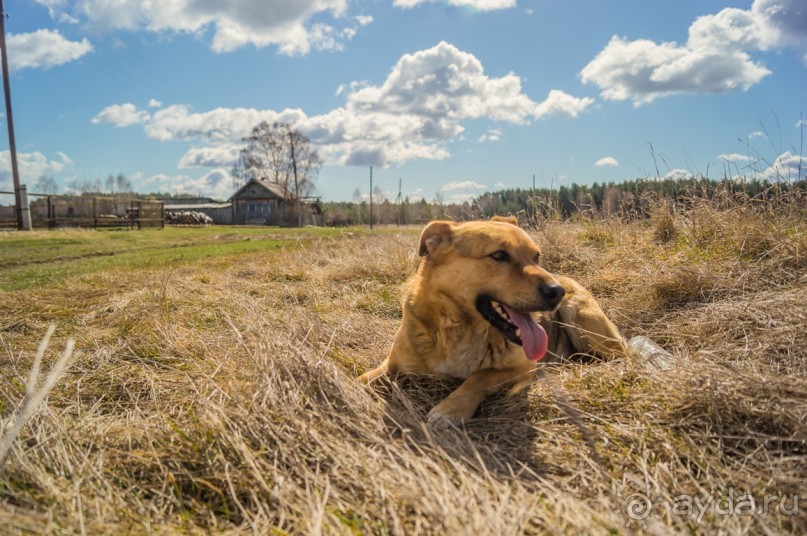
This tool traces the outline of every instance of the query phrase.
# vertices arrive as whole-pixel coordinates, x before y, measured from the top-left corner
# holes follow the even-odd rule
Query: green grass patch
[[[222,258],[251,253],[296,247],[314,240],[339,236],[343,231],[336,229],[320,228],[287,229],[243,227],[172,228],[135,231],[59,230],[28,233],[0,233],[0,290],[9,291],[56,285],[70,278],[110,270],[146,269],[173,267],[205,259]],[[352,233],[363,232],[353,229]]]

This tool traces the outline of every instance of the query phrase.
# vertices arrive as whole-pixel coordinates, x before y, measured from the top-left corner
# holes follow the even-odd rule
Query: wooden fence
[[[132,199],[132,196],[72,196],[29,193],[28,197],[33,199],[29,204],[32,222],[35,228],[79,227],[88,228],[136,228],[165,227],[165,215],[163,201]],[[16,225],[14,217],[14,205],[0,207],[0,224]],[[2,194],[13,194],[13,192],[0,192]]]

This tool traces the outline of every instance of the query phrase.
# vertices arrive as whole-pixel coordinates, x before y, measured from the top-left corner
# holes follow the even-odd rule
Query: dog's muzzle
[[[560,284],[554,283],[545,284],[545,283],[540,285],[539,292],[541,296],[548,306],[546,310],[555,310],[560,304],[565,294],[565,289]]]
[[[509,341],[522,346],[528,359],[537,361],[543,358],[547,350],[548,344],[548,338],[544,328],[535,322],[530,312],[521,312],[495,300],[488,296],[483,295],[478,297],[476,301],[476,307],[480,314]],[[547,291],[555,294],[555,307],[559,304],[563,294],[563,289],[558,285],[553,285],[560,288],[560,292],[551,290]]]

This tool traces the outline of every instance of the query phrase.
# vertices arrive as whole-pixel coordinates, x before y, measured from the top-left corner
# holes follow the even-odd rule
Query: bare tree
[[[133,190],[133,186],[127,177],[124,174],[120,173],[116,176],[110,174],[105,180],[105,186],[107,191],[112,194],[119,193],[131,193]]]
[[[89,180],[83,181],[75,180],[68,183],[68,189],[72,190],[80,194],[88,194],[93,193],[97,194],[101,192],[102,188],[100,181],[96,180]]]
[[[285,127],[289,142],[289,151],[292,167],[292,176],[294,183],[295,197],[299,198],[309,196],[313,194],[315,190],[313,182],[321,166],[322,162],[317,151],[312,147],[309,139],[299,131],[291,128],[287,123]]]
[[[379,185],[376,185],[373,190],[373,195],[376,203],[380,204],[388,200],[386,195]]]
[[[263,122],[254,127],[249,137],[243,139],[247,146],[241,151],[239,160],[234,167],[233,175],[243,180],[256,179],[264,179],[278,184],[285,190],[287,198],[299,199],[313,194],[315,190],[314,181],[321,165],[321,159],[307,137],[288,123],[271,123]]]
[[[34,184],[37,193],[48,194],[50,195],[58,193],[59,187],[55,180],[51,177],[44,175],[40,176]]]
[[[123,174],[119,173],[115,178],[115,182],[116,188],[119,193],[130,193],[134,191],[133,185],[129,179]]]
[[[285,132],[280,123],[272,123],[263,122],[252,129],[251,135],[243,140],[248,144],[243,153],[244,163],[246,175],[250,178],[265,179],[283,186],[284,190],[288,192],[289,173],[290,169]]]
[[[239,152],[239,156],[237,160],[233,165],[231,171],[231,175],[233,182],[233,191],[235,191],[242,187],[247,181],[253,178],[250,174],[249,169],[247,164],[249,157],[247,149],[241,149]]]

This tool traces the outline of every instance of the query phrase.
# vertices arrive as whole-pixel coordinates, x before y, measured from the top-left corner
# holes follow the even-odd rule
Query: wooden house
[[[306,200],[297,201],[292,194],[288,194],[281,185],[269,181],[257,179],[251,179],[237,191],[227,200],[232,204],[233,224],[294,226],[299,225],[321,225],[321,212],[318,202],[313,202]]]

